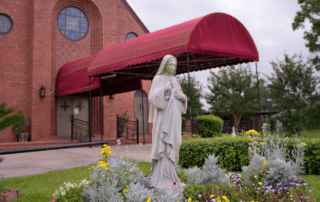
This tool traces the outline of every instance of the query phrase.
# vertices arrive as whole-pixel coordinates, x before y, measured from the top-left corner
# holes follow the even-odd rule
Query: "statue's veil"
[[[165,69],[166,64],[170,61],[168,60],[170,60],[174,59],[177,63],[177,60],[175,56],[171,55],[166,55],[163,59],[157,72],[156,75],[158,75],[162,74]],[[176,75],[176,71],[177,67],[176,67],[172,75],[174,76]]]

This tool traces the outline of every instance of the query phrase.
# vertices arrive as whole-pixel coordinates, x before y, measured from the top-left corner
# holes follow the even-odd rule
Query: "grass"
[[[28,176],[9,178],[4,179],[0,181],[5,187],[9,187],[15,189],[20,189],[20,197],[14,201],[21,202],[25,202],[50,201],[53,197],[53,193],[65,182],[78,183],[84,179],[90,180],[89,171],[89,167],[97,165],[95,164],[89,164],[91,165],[84,166],[68,169],[52,171],[46,173]],[[315,196],[316,200],[320,202],[320,175],[301,175],[302,179],[306,180],[308,184],[312,185],[313,192],[313,196]],[[142,172],[146,175],[150,175],[150,162],[139,162],[138,166]],[[184,178],[182,182],[186,182]]]

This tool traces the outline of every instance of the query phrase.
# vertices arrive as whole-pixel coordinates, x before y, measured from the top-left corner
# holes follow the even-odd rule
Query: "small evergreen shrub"
[[[197,117],[196,123],[196,127],[199,135],[204,138],[211,137],[216,137],[221,136],[222,131],[223,127],[223,120],[219,117],[212,115],[214,114],[211,114],[207,115],[202,115]]]

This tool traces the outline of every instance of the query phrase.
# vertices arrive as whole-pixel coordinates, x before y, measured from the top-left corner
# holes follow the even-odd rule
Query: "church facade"
[[[8,108],[21,109],[28,119],[30,132],[30,141],[46,141],[60,137],[66,137],[70,136],[71,123],[70,116],[77,107],[78,116],[88,121],[88,97],[74,95],[56,96],[56,80],[58,72],[64,64],[96,54],[104,48],[149,33],[147,29],[125,0],[55,0],[51,1],[35,0],[2,0],[0,6],[0,91],[0,103],[5,102]],[[122,115],[126,110],[131,120],[138,118],[140,123],[144,123],[144,133],[150,135],[152,127],[147,121],[150,105],[147,99],[151,85],[151,81],[141,80],[142,90],[135,91],[103,97],[103,126],[104,130],[103,139],[117,139],[117,115]],[[100,135],[100,97],[93,97],[92,102],[92,135]],[[0,143],[7,142],[17,142],[17,138],[10,127],[0,132]],[[45,87],[45,97],[40,97],[40,88]]]

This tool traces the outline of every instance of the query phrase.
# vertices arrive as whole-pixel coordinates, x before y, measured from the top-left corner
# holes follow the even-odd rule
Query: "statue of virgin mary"
[[[173,184],[183,187],[185,186],[180,180],[175,171],[175,167],[178,165],[179,159],[179,150],[182,140],[181,128],[182,120],[182,113],[186,113],[187,107],[187,96],[182,91],[178,79],[175,77],[177,65],[177,59],[171,55],[167,55],[163,58],[158,71],[153,79],[148,99],[150,103],[149,123],[153,123],[152,136],[151,167],[152,178],[151,179],[151,184],[156,188],[162,188],[175,185]]]

